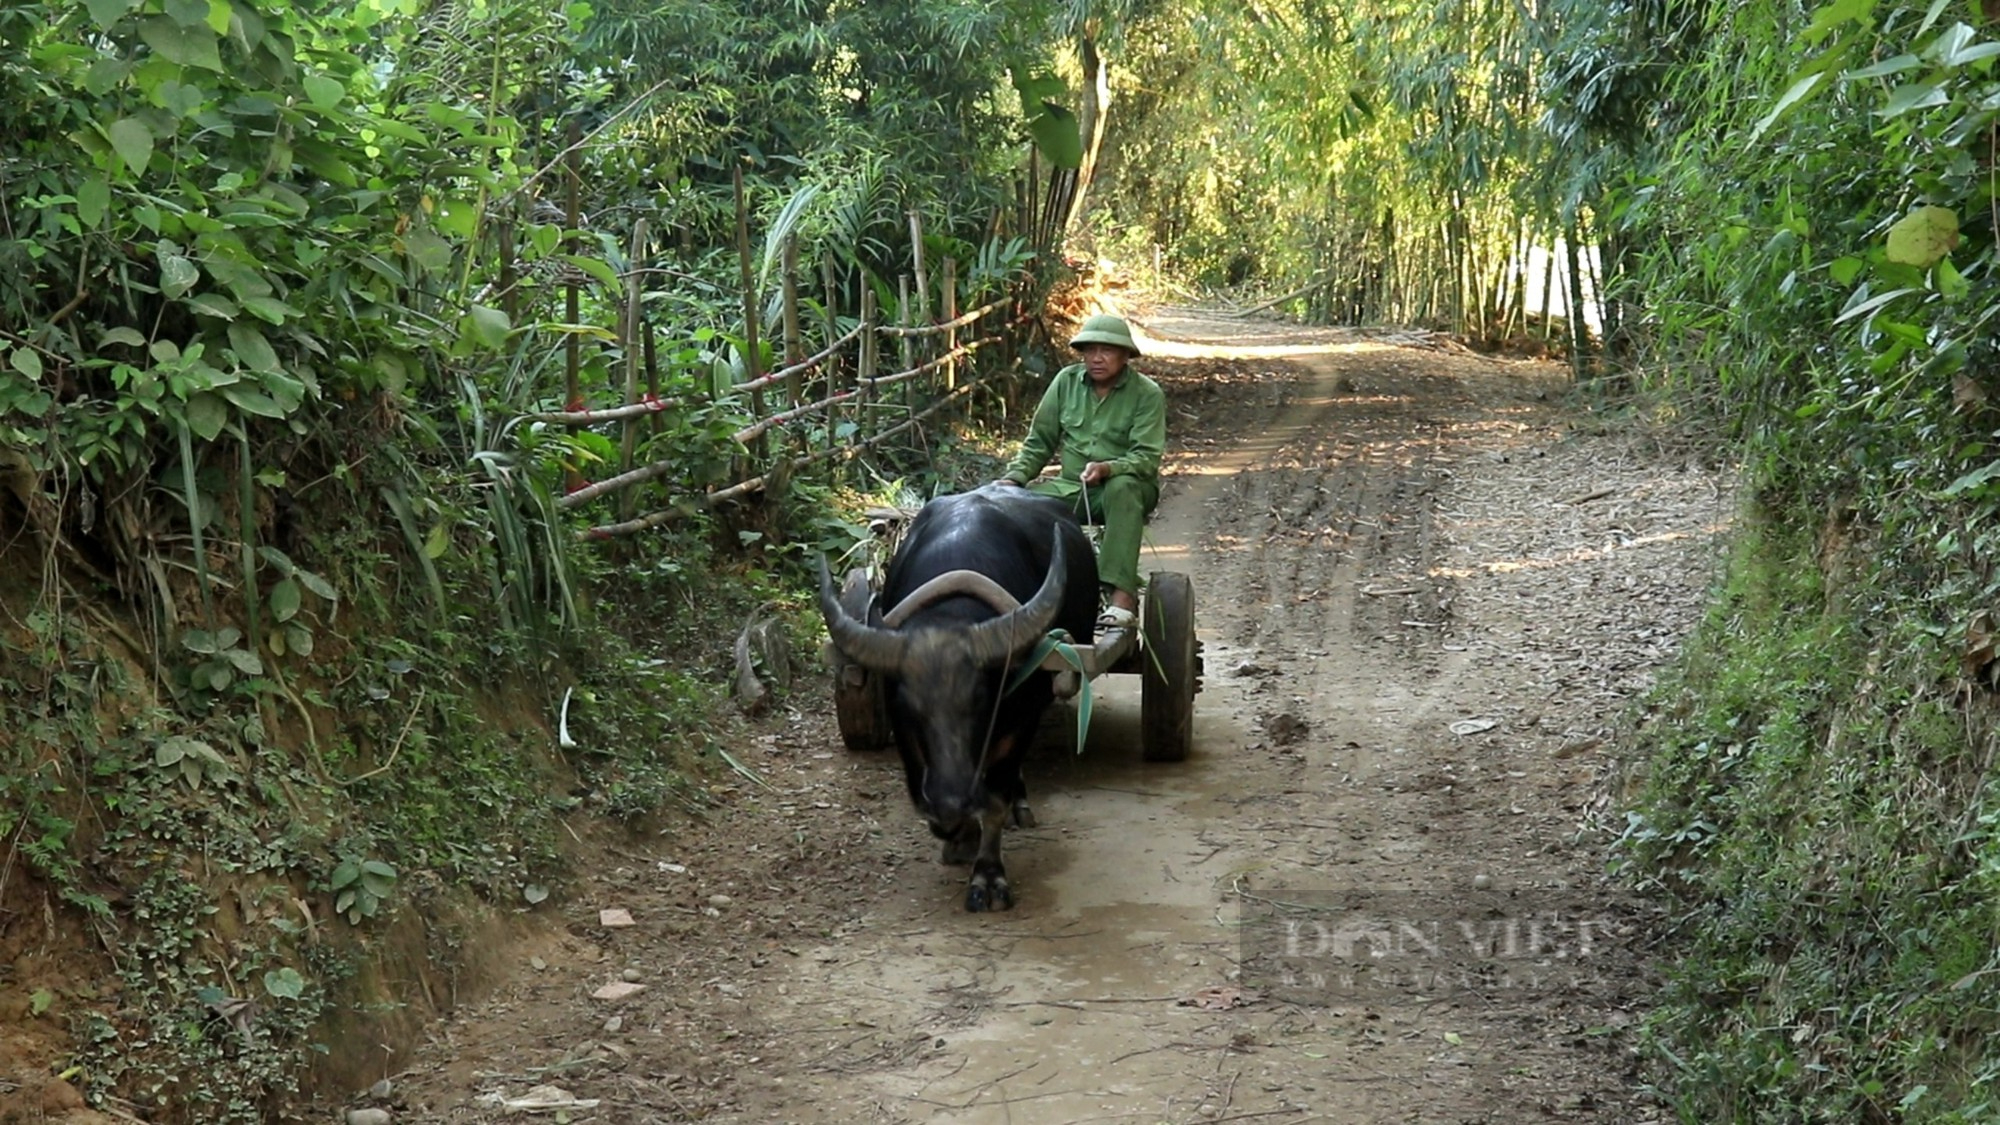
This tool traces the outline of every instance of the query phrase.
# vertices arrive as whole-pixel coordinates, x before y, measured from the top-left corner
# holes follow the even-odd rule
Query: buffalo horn
[[[872,627],[864,622],[854,620],[841,604],[823,556],[819,562],[820,591],[819,604],[834,646],[850,660],[872,671],[892,674],[899,671],[908,643],[908,637],[893,630]]]
[[[1002,664],[1045,635],[1060,612],[1065,595],[1066,575],[1066,548],[1058,526],[1048,571],[1040,588],[1031,600],[1016,610],[972,627],[966,637],[967,650],[975,662],[983,666]]]

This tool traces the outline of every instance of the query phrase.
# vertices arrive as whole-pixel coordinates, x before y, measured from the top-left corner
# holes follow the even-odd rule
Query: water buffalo
[[[900,751],[912,802],[944,845],[945,862],[973,864],[965,902],[969,911],[1011,908],[1012,900],[1000,854],[1001,833],[1010,811],[1026,815],[1020,762],[1053,695],[1052,672],[1035,672],[1009,693],[1005,685],[1051,628],[1064,628],[1078,643],[1090,643],[1099,595],[1094,551],[1065,503],[1015,487],[991,486],[930,501],[912,522],[888,566],[878,605],[891,607],[880,624],[855,619],[841,604],[822,566],[820,604],[832,641],[847,659],[883,678],[890,722]]]

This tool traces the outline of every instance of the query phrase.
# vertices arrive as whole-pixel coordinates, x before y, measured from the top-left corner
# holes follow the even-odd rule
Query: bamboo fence
[[[579,530],[579,539],[596,540],[633,535],[663,526],[696,510],[746,498],[815,465],[851,460],[903,436],[997,381],[1016,377],[1018,342],[1035,319],[1027,275],[1013,279],[1004,296],[960,312],[957,261],[925,262],[921,216],[908,214],[912,244],[911,274],[901,278],[895,309],[878,310],[873,288],[865,286],[851,322],[836,306],[831,261],[823,263],[821,308],[815,317],[804,309],[796,238],[782,246],[777,351],[782,367],[764,373],[758,339],[763,299],[753,276],[747,208],[739,179],[736,192],[744,338],[740,380],[718,394],[697,390],[662,396],[652,358],[656,351],[641,299],[646,222],[635,223],[623,293],[616,295],[617,338],[623,350],[621,387],[602,390],[624,400],[598,407],[587,403],[578,382],[574,333],[566,343],[564,409],[517,414],[509,423],[601,430],[619,449],[615,473],[593,481],[567,470],[557,508],[569,511],[612,497],[617,519]],[[692,480],[685,455],[640,461],[642,427],[669,411],[707,406],[726,395],[744,408],[742,423],[730,436],[734,481],[729,483]],[[665,503],[641,514],[642,485],[664,486]],[[574,319],[581,278],[570,278],[565,304]],[[807,355],[804,335],[810,327],[822,336],[818,348]],[[883,354],[896,356],[895,370],[881,371]]]

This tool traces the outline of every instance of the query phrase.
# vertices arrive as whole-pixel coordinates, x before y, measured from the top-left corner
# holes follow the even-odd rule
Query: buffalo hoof
[[[1012,821],[1014,826],[1018,828],[1029,829],[1036,827],[1037,820],[1029,804],[1024,800],[1017,800],[1012,807]]]
[[[1014,903],[1005,875],[983,875],[975,874],[969,884],[966,897],[966,910],[973,913],[1010,910]]]

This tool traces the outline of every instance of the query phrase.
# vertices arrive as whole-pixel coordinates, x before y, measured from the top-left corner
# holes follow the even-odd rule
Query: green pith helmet
[[[1086,319],[1070,343],[1071,349],[1078,349],[1084,345],[1094,343],[1114,345],[1124,348],[1133,358],[1141,354],[1124,319],[1111,314],[1098,314]]]

